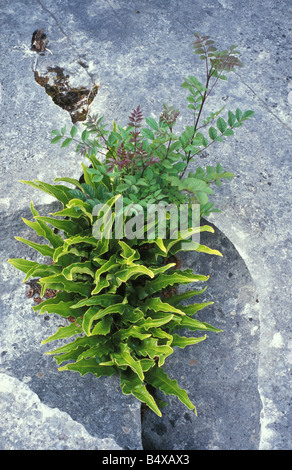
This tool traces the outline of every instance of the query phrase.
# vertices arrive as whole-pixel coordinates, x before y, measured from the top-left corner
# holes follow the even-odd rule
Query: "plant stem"
[[[205,89],[202,99],[201,105],[194,125],[194,131],[191,140],[192,141],[197,131],[197,129],[200,117],[205,103],[208,95],[207,94],[209,83],[211,77],[211,73],[212,67],[209,72],[208,67],[207,68],[207,75]],[[192,154],[191,156],[191,151],[189,151],[187,157],[186,166],[178,179],[182,179],[188,167],[189,163],[193,156]]]

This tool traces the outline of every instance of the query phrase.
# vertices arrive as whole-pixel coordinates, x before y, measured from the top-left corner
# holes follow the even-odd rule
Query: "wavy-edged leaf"
[[[143,383],[135,373],[127,370],[128,371],[120,371],[120,383],[123,394],[128,395],[132,394],[139,400],[147,405],[151,409],[161,418],[162,414],[157,405],[154,398],[148,391],[146,387]]]
[[[162,252],[167,253],[167,250],[164,244],[164,243],[163,239],[159,238],[155,238],[153,241],[158,247]]]
[[[133,308],[132,309],[128,309],[128,310],[123,312],[123,314],[121,318],[121,322],[127,325],[129,323],[136,323],[140,321],[144,316],[144,314],[141,309],[137,308]]]
[[[39,220],[37,221],[30,221],[24,218],[22,218],[23,222],[31,228],[36,231],[37,234],[47,239],[54,248],[55,248],[62,245],[63,244],[63,240],[61,236],[57,234],[55,234],[53,230],[45,223]],[[34,217],[39,216],[39,214],[37,211],[34,207],[33,202],[31,202],[31,211]]]
[[[65,268],[73,263],[78,262],[82,260],[80,253],[63,251],[63,247],[59,247],[54,251],[53,260],[54,264],[61,267],[61,268]]]
[[[61,178],[55,178],[54,182],[67,182],[71,184],[76,187],[78,187],[82,192],[83,190],[82,185],[79,181],[79,180],[73,178],[63,177]]]
[[[110,272],[113,269],[119,266],[117,262],[116,264],[116,255],[112,255],[109,260],[104,263],[97,271],[96,269],[94,282],[97,286],[99,282],[101,275],[106,272]]]
[[[188,270],[182,271],[177,270],[176,272],[169,274],[160,274],[153,280],[146,282],[145,286],[137,289],[139,299],[143,299],[149,295],[159,291],[170,285],[179,284],[186,284],[194,282],[204,282],[208,280],[209,276],[200,275],[194,274],[192,270]]]
[[[193,315],[198,311],[203,309],[210,305],[212,305],[215,303],[212,301],[209,302],[197,303],[191,305],[185,306],[181,306],[180,304],[180,307],[184,313],[185,313],[188,315]]]
[[[206,339],[206,335],[202,337],[185,337],[174,334],[173,336],[173,340],[171,344],[172,348],[173,347],[185,348],[187,345],[191,345],[196,344]]]
[[[143,372],[144,372],[148,371],[151,367],[155,366],[155,361],[151,359],[146,358],[142,358],[140,361],[140,363],[142,367]]]
[[[83,299],[71,307],[72,309],[76,309],[80,307],[87,306],[98,305],[102,307],[107,307],[115,303],[121,303],[123,299],[120,295],[110,294],[101,294],[99,295],[93,296],[86,299]]]
[[[209,232],[214,233],[214,229],[210,226],[209,225],[206,225],[202,226],[197,226],[190,228],[187,230],[181,230],[178,234],[177,238],[166,240],[164,242],[167,252],[173,254],[172,252],[172,248],[180,242],[184,241],[188,241],[190,237],[196,234],[203,232]]]
[[[144,374],[139,360],[135,360],[131,355],[131,351],[129,347],[125,344],[121,343],[120,346],[120,352],[118,352],[110,354],[111,357],[118,367],[121,367],[126,366],[131,368],[137,375],[141,381],[144,379]]]
[[[93,261],[98,257],[102,256],[105,252],[106,254],[109,248],[109,242],[110,240],[105,238],[101,238],[103,239],[97,241],[96,248],[92,250],[92,253],[91,253]]]
[[[81,325],[74,323],[70,323],[72,324],[62,327],[60,327],[57,332],[41,342],[42,345],[47,343],[53,341],[60,339],[64,339],[82,333],[82,326],[79,326]]]
[[[94,278],[95,274],[95,273],[92,268],[92,265],[90,261],[85,261],[87,262],[74,263],[63,269],[62,273],[65,278],[69,280],[74,280],[74,274],[86,274]]]
[[[173,319],[173,314],[158,313],[154,313],[150,316],[152,317],[142,318],[137,322],[137,326],[142,327],[146,330],[151,329],[149,328],[159,327],[168,323]]]
[[[172,305],[177,305],[181,302],[190,298],[194,296],[202,294],[207,288],[207,286],[201,290],[198,291],[194,290],[187,291],[183,293],[175,295],[167,299],[167,302]]]
[[[35,250],[39,252],[44,256],[48,256],[52,258],[53,257],[54,249],[47,245],[43,244],[39,244],[25,239],[21,237],[15,237],[15,239],[29,246]]]
[[[116,339],[115,340],[116,342],[119,338],[119,342],[120,342],[125,339],[127,339],[131,337],[140,339],[141,340],[151,337],[151,333],[146,333],[143,331],[144,329],[143,327],[139,327],[135,325],[131,325],[129,328],[125,329],[121,329],[116,333],[115,334]]]
[[[165,345],[159,345],[158,342],[160,340],[153,338],[149,338],[142,340],[140,344],[135,347],[137,354],[147,357],[147,356],[151,359],[157,357],[159,358],[158,363],[161,367],[164,363],[166,358],[174,352],[171,346]]]
[[[59,366],[62,363],[71,360],[69,361],[75,360],[73,361],[79,360],[80,356],[87,348],[85,346],[81,346],[69,352],[61,354],[62,355],[55,355],[54,358],[56,361]]]
[[[145,305],[146,307],[155,311],[156,312],[176,313],[181,315],[185,315],[185,312],[182,310],[174,307],[166,302],[164,302],[158,297],[154,298],[151,298],[146,300]]]
[[[165,331],[161,328],[156,327],[148,330],[149,331],[150,331],[153,337],[165,340],[167,345],[171,345],[172,339],[173,341],[173,336]]]
[[[139,245],[141,246],[145,244],[149,245],[150,244],[154,244],[157,246],[156,247],[150,249],[153,251],[153,255],[157,261],[158,256],[166,257],[167,253],[164,243],[165,240],[163,240],[160,238],[149,238],[150,235],[148,234],[146,239],[144,240],[139,240]],[[155,227],[155,219],[151,225],[151,227]],[[148,229],[148,224],[147,227]]]
[[[40,277],[49,276],[58,273],[60,273],[60,268],[51,264],[50,265],[44,264],[38,264],[38,265],[31,268],[27,273],[23,282],[24,282],[31,277]]]
[[[55,264],[61,264],[60,259],[60,258],[65,257],[64,259],[67,260],[68,258],[68,254],[67,250],[64,250],[64,245],[55,249],[54,252],[52,259]],[[76,255],[73,255],[72,258],[72,262],[76,262],[80,259],[81,261],[81,257],[76,257]],[[69,266],[67,265],[72,264],[69,262],[67,263],[66,263],[64,267]]]
[[[181,321],[177,327],[178,328],[187,328],[191,331],[202,330],[200,331],[205,331],[222,332],[222,330],[216,328],[209,324],[205,322],[200,322],[199,320],[192,318],[188,316],[183,316],[185,317],[182,317]]]
[[[108,365],[101,362],[108,358],[109,354],[112,350],[111,342],[104,337],[100,336],[96,336],[88,338],[86,337],[78,337],[75,341],[68,344],[62,347],[56,349],[48,354],[54,354],[54,359],[60,364],[65,361],[72,360],[78,361],[84,359],[94,358],[99,365]]]
[[[140,257],[138,250],[136,250],[127,245],[124,241],[120,240],[118,242],[122,249],[121,256],[123,258],[124,258],[128,265],[134,261],[139,259]]]
[[[9,261],[8,262],[17,269],[25,273],[26,273],[34,267],[40,264],[39,263],[30,260],[26,260],[21,258],[11,258],[7,260]]]
[[[92,335],[91,330],[93,322],[101,317],[97,316],[104,311],[95,306],[91,306],[85,313],[83,317],[82,326],[84,331],[87,336],[91,336]]]
[[[120,271],[116,273],[116,277],[121,281],[123,282],[127,282],[130,278],[134,277],[134,279],[135,279],[140,276],[145,275],[150,276],[148,277],[154,278],[154,273],[148,268],[142,265],[138,265],[130,267],[129,267]]]
[[[183,240],[185,241],[180,241],[171,248],[170,253],[173,255],[181,251],[195,251],[210,254],[219,256],[223,256],[221,252],[215,249],[213,249],[207,246],[199,244],[198,242],[190,240]]]
[[[55,217],[60,216],[64,217],[68,217],[72,219],[77,219],[81,217],[84,217],[84,212],[78,207],[66,207],[66,208],[56,212],[52,213],[49,214],[52,215]]]
[[[110,376],[115,375],[116,371],[115,367],[107,366],[100,366],[97,362],[95,358],[91,358],[89,359],[82,359],[74,363],[70,363],[57,369],[60,371],[64,371],[69,370],[79,372],[82,377],[89,372],[97,377],[106,376]]]
[[[77,223],[71,220],[67,220],[57,219],[51,217],[41,216],[37,216],[34,218],[38,221],[42,221],[47,223],[58,229],[63,231],[67,234],[74,235],[80,232],[80,225]]]
[[[74,303],[76,302],[72,301],[67,302],[61,301],[57,302],[59,303],[51,302],[47,303],[44,305],[40,304],[41,310],[40,308],[39,314],[45,314],[43,313],[52,314],[57,314],[63,317],[68,317],[72,316],[72,312],[71,308]],[[83,314],[85,312],[81,310],[82,311],[74,311],[74,315],[77,317]],[[50,300],[52,299],[47,299]]]
[[[99,365],[103,366],[104,365],[114,365],[113,363],[109,364],[107,360],[109,357],[109,353],[113,351],[113,348],[110,340],[108,340],[106,336],[96,335],[89,338],[95,339],[98,338],[98,342],[94,345],[90,347],[82,352],[81,353],[78,359],[82,359],[95,358]],[[100,341],[104,339],[104,342]]]
[[[102,291],[105,288],[110,286],[110,283],[107,278],[100,278],[95,288],[91,291],[91,295],[95,295]]]
[[[55,349],[51,351],[44,353],[47,355],[52,355],[59,354],[68,353],[77,349],[77,348],[84,347],[88,348],[86,347],[96,346],[97,341],[95,337],[90,337],[85,336],[81,337],[78,337],[73,341]]]
[[[92,207],[90,204],[84,201],[82,201],[78,199],[72,199],[67,205],[68,209],[75,208],[76,208],[82,211],[84,215],[85,215],[90,219],[91,223],[93,222]]]
[[[61,202],[65,205],[73,198],[70,195],[70,190],[68,187],[61,185],[53,185],[36,180],[30,181],[21,180],[20,182],[24,184],[27,184],[37,189],[39,189],[49,194]]]
[[[72,281],[68,280],[61,274],[55,274],[50,276],[46,277],[40,279],[39,282],[42,286],[42,296],[46,289],[63,290],[66,292],[73,292],[78,293],[85,297],[88,297],[92,289],[92,284],[83,282]]]
[[[112,305],[104,309],[99,309],[99,308],[95,306],[91,306],[85,313],[83,317],[83,328],[85,332],[88,336],[92,335],[91,329],[93,322],[113,313],[118,313],[122,316],[123,312],[132,309],[127,304],[119,303]]]
[[[47,305],[56,304],[60,302],[70,302],[74,300],[75,294],[60,291],[56,293],[55,297],[53,297],[49,298],[34,306],[32,306],[32,308],[35,312],[40,310],[40,313],[44,313]]]
[[[195,251],[205,253],[214,255],[219,256],[223,256],[221,252],[219,250],[213,249],[207,246],[199,244],[195,249]],[[184,251],[186,251],[185,248]]]
[[[156,267],[150,266],[151,271],[152,271],[155,276],[160,273],[163,273],[175,266],[176,266],[176,263],[167,263],[169,264],[160,267]]]
[[[180,388],[176,380],[172,380],[160,367],[154,367],[145,373],[145,377],[148,383],[164,392],[166,395],[169,394],[177,396],[180,401],[184,404],[190,409],[196,411],[195,405],[191,402],[186,391],[184,389]]]
[[[71,237],[64,240],[64,249],[67,250],[72,245],[81,244],[79,243],[86,244],[92,246],[97,246],[98,244],[98,242],[95,237],[85,235],[83,236],[79,235],[75,235]]]
[[[94,327],[92,331],[92,335],[106,335],[110,333],[112,322],[113,324],[113,320],[112,316],[108,316],[110,315],[103,317]]]
[[[167,329],[170,334],[173,334],[174,331],[180,328],[180,323],[182,322],[183,316],[176,315],[174,314],[172,319],[167,325]]]
[[[186,238],[195,234],[203,232],[207,232],[214,233],[214,230],[212,226],[208,225],[204,225],[202,226],[196,226],[189,228],[190,229],[180,231],[178,239],[186,239]]]
[[[93,208],[92,215],[97,216],[97,220],[94,223],[92,227],[92,233],[94,237],[98,240],[105,238],[107,239],[111,238],[112,227],[114,223],[115,219],[114,215],[112,212],[111,208],[123,195],[119,194],[114,196],[108,200],[105,204],[101,205],[97,205]],[[103,231],[101,231],[100,218],[103,223]]]

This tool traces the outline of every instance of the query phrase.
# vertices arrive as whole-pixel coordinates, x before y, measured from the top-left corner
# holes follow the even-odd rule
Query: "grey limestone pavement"
[[[291,391],[292,355],[291,300],[291,120],[292,98],[291,41],[291,3],[285,0],[242,1],[236,0],[61,0],[2,0],[0,7],[0,32],[1,64],[0,68],[1,248],[0,421],[0,448],[9,450],[50,449],[227,449],[283,450],[292,448],[292,396]],[[199,412],[196,417],[171,396],[161,419],[146,411],[141,424],[140,404],[132,397],[122,395],[117,378],[96,379],[92,376],[58,372],[54,362],[40,343],[63,322],[56,317],[34,315],[21,275],[6,262],[9,257],[32,257],[30,250],[14,240],[14,236],[32,236],[20,218],[28,218],[31,199],[42,214],[46,213],[53,203],[50,197],[18,182],[35,179],[51,182],[58,176],[80,177],[80,158],[73,149],[50,145],[51,130],[71,125],[72,110],[61,108],[47,92],[50,78],[43,75],[44,69],[56,74],[62,67],[70,78],[71,87],[98,90],[89,110],[103,114],[109,124],[114,120],[125,126],[130,111],[140,103],[144,116],[158,117],[165,101],[182,111],[177,125],[181,127],[188,115],[185,90],[180,87],[184,77],[191,74],[203,78],[202,65],[191,49],[195,30],[210,35],[221,48],[237,44],[245,66],[219,85],[210,99],[211,111],[226,105],[226,109],[253,109],[256,115],[223,144],[207,148],[198,163],[203,166],[220,162],[224,168],[238,176],[216,191],[215,203],[223,212],[211,215],[207,221],[215,225],[215,234],[206,241],[223,252],[223,258],[212,259],[206,255],[190,254],[182,256],[182,264],[211,275],[205,298],[214,300],[214,305],[200,314],[201,318],[223,330],[195,346],[177,351],[165,365],[168,373],[187,389]],[[42,27],[49,40],[48,49],[43,56],[30,50],[32,33]]]

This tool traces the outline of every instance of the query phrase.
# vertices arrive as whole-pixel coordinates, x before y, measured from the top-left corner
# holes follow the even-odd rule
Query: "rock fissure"
[[[70,58],[71,63],[68,66],[57,50],[53,52],[48,48],[49,39],[42,28],[33,32],[31,43],[31,48],[37,55],[34,67],[34,76],[35,80],[40,86],[44,87],[46,92],[52,99],[55,104],[68,112],[73,123],[86,120],[89,109],[89,107],[95,98],[97,94],[99,86],[95,83],[93,76],[89,73],[87,64],[81,58],[77,52],[77,58]],[[61,62],[62,66],[56,64]]]
[[[84,86],[75,87],[70,85],[70,75],[66,72],[64,68],[57,66],[51,67],[49,66],[43,74],[36,70],[34,72],[34,76],[37,83],[45,88],[46,93],[50,96],[55,104],[69,112],[72,122],[83,121],[85,120],[90,106],[98,92],[98,86],[93,84],[91,88]]]

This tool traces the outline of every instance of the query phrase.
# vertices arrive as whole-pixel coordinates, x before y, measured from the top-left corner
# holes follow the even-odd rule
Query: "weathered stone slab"
[[[0,426],[1,434],[0,450],[75,450],[123,450],[117,444],[113,437],[109,437],[101,439],[97,437],[90,435],[82,425],[77,421],[73,420],[70,414],[62,411],[58,408],[52,408],[43,403],[37,394],[33,392],[26,383],[6,374],[0,373],[0,411],[2,418]]]
[[[129,112],[140,103],[144,114],[158,118],[164,101],[174,105],[184,113],[186,93],[180,87],[183,77],[192,73],[203,79],[201,64],[193,57],[191,45],[194,30],[212,35],[220,47],[238,44],[245,67],[221,86],[210,100],[212,111],[226,105],[226,109],[253,109],[256,117],[224,144],[208,148],[201,161],[201,165],[218,163],[239,176],[217,192],[217,204],[224,212],[209,218],[233,244],[244,261],[252,279],[252,285],[258,295],[259,327],[258,347],[250,353],[247,345],[239,341],[238,354],[233,358],[238,369],[244,359],[257,386],[262,406],[260,414],[258,407],[243,410],[243,419],[239,420],[235,401],[224,415],[220,431],[228,427],[247,436],[251,435],[247,418],[252,409],[260,426],[259,435],[255,425],[255,440],[249,445],[263,449],[291,449],[291,365],[292,361],[291,300],[291,195],[288,189],[291,177],[291,72],[289,67],[290,41],[290,6],[286,0],[275,5],[273,0],[261,2],[230,0],[202,3],[185,0],[139,2],[135,0],[104,1],[18,0],[14,2],[3,0],[2,4],[0,37],[2,63],[1,76],[1,194],[0,205],[9,242],[2,236],[3,280],[1,284],[5,323],[1,341],[10,352],[10,360],[19,360],[21,350],[28,352],[31,348],[22,316],[29,322],[29,331],[34,324],[33,343],[37,349],[42,335],[31,319],[31,310],[19,286],[20,276],[3,261],[17,253],[11,234],[19,233],[18,222],[12,219],[26,211],[31,200],[40,205],[51,203],[51,198],[18,183],[19,179],[38,179],[50,182],[56,177],[80,175],[79,158],[72,150],[49,146],[51,129],[72,125],[69,113],[55,104],[34,78],[35,52],[29,52],[32,32],[43,26],[50,40],[48,46],[54,52],[63,43],[64,57],[69,55],[71,65],[81,59],[99,80],[100,87],[90,109],[105,115],[107,121],[126,123]],[[205,430],[198,441],[204,446],[223,446],[211,432],[213,416],[204,406]],[[219,358],[226,353],[226,345],[219,335],[198,346],[203,355],[211,354],[213,346],[218,344],[218,368],[225,368]],[[229,391],[218,387],[214,407],[224,401]],[[36,378],[27,384],[33,392],[41,393],[41,384]],[[30,378],[36,366],[31,357],[31,369],[24,373]],[[246,389],[246,395],[254,399],[254,387]],[[241,339],[245,326],[239,326],[236,338]],[[227,306],[227,310],[238,304],[238,297]],[[235,328],[235,323],[225,325],[224,331]],[[213,379],[208,373],[202,386]],[[177,441],[174,446],[194,445]],[[55,369],[52,363],[47,369],[54,375]],[[247,440],[237,440],[238,445],[247,445]],[[83,404],[79,402],[78,413],[83,413]],[[253,356],[258,359],[252,370]],[[200,390],[194,390],[194,401]],[[56,407],[53,398],[49,406]],[[244,316],[241,309],[240,325]],[[178,128],[182,127],[182,121],[178,121]]]

